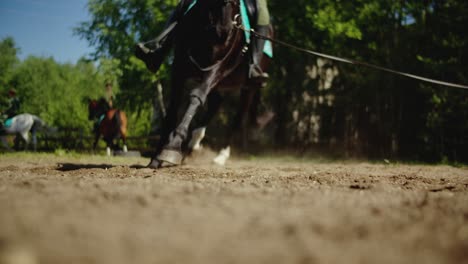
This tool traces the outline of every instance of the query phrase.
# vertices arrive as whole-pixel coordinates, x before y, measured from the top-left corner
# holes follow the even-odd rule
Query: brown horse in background
[[[104,98],[100,98],[99,100],[90,100],[88,105],[89,115],[89,120],[95,120],[95,123],[93,131],[95,135],[95,140],[93,144],[93,149],[96,149],[97,143],[102,134],[103,138],[107,145],[106,151],[108,156],[112,155],[111,154],[111,149],[117,151],[118,145],[113,143],[115,139],[121,138],[123,142],[123,151],[127,153],[126,137],[127,139],[127,118],[125,112],[118,109],[111,108],[110,106]]]

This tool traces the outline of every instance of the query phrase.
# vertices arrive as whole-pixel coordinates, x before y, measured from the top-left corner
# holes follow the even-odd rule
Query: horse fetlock
[[[179,138],[183,140],[187,137],[188,131],[188,127],[184,126],[179,126],[174,132],[174,136],[170,138],[172,139],[170,140],[177,140],[175,139]]]

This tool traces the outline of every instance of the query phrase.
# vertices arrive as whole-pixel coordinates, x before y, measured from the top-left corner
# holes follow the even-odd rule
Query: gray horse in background
[[[11,151],[11,147],[8,145],[7,138],[8,134],[16,134],[17,136],[15,139],[15,148],[18,148],[21,140],[25,143],[24,149],[27,149],[30,142],[29,132],[31,135],[31,139],[33,146],[33,150],[36,151],[37,149],[37,139],[36,134],[38,130],[42,130],[46,128],[45,122],[37,116],[28,113],[24,113],[15,116],[8,120],[8,124],[3,127],[3,131],[1,132],[0,137],[2,143],[5,148]]]

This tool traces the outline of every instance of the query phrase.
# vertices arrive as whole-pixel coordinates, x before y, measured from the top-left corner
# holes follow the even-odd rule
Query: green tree
[[[23,111],[38,115],[45,120],[48,124],[61,128],[82,128],[89,129],[90,123],[87,118],[87,105],[82,99],[89,97],[97,97],[102,94],[101,86],[97,85],[102,78],[98,73],[96,69],[91,63],[81,60],[76,65],[68,64],[60,64],[56,62],[51,58],[28,57],[25,61],[22,62],[16,70],[12,81],[17,88],[20,97],[23,103],[22,105]]]
[[[16,45],[12,37],[6,37],[0,41],[0,85],[1,89],[0,91],[4,92],[5,87],[10,81],[12,77],[13,72],[19,61],[17,54],[19,50]]]
[[[75,29],[75,33],[86,40],[97,49],[93,56],[95,60],[104,57],[118,62],[120,76],[115,76],[118,82],[119,92],[116,97],[117,105],[127,111],[130,117],[129,126],[131,126],[130,132],[147,134],[150,130],[150,117],[154,107],[160,107],[155,105],[157,88],[156,81],[163,80],[163,85],[166,87],[169,79],[167,66],[163,65],[157,75],[149,73],[143,63],[133,55],[135,44],[139,41],[152,39],[163,29],[169,14],[179,1],[171,0],[132,0],[128,1],[118,0],[89,0],[88,5],[88,10],[91,16],[90,21],[83,22]]]

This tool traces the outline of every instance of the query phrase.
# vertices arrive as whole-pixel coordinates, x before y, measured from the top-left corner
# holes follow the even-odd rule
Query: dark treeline
[[[346,157],[383,158],[428,161],[432,162],[449,161],[468,162],[468,91],[429,84],[367,68],[338,63],[297,52],[285,47],[275,46],[275,57],[269,84],[263,91],[261,110],[272,110],[276,115],[262,139],[263,145],[281,149],[287,147],[302,151],[317,149],[334,153]],[[373,0],[347,1],[310,0],[281,1],[269,0],[269,6],[278,39],[305,48],[437,79],[464,84],[468,84],[468,65],[461,63],[468,61],[468,35],[465,27],[468,23],[468,2],[463,0],[415,0],[395,1]],[[151,75],[140,61],[133,56],[133,46],[136,41],[153,39],[163,28],[167,17],[178,1],[171,0],[89,0],[90,19],[77,26],[74,32],[97,49],[90,59],[111,61],[119,73],[115,78],[119,89],[116,95],[120,106],[135,116],[141,123],[135,127],[139,134],[150,133],[149,122],[153,107],[157,102],[157,82],[161,82],[164,88],[169,88],[170,58],[156,75]],[[225,125],[233,110],[227,106],[215,124]],[[142,119],[148,120],[144,125]]]
[[[432,161],[468,159],[468,91],[427,84],[362,67],[341,64],[306,56],[277,46],[276,52],[275,83],[269,92],[272,102],[279,98],[274,106],[280,121],[276,135],[278,142],[285,144],[291,141],[299,146],[315,143],[347,154],[375,158],[388,157]],[[278,37],[286,41],[331,54],[363,61],[429,77],[468,84],[468,66],[461,63],[467,60],[468,50],[468,35],[464,26],[468,21],[468,3],[464,1],[298,1],[291,8],[283,1],[271,2],[273,13],[282,15],[274,17]]]

